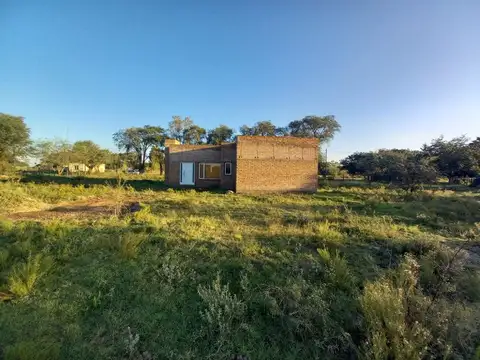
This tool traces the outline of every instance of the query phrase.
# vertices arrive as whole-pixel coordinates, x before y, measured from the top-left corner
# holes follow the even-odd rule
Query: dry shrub
[[[367,335],[368,339],[364,346],[364,359],[390,359],[421,360],[425,354],[431,337],[429,330],[415,318],[414,314],[426,306],[426,298],[417,293],[416,289],[419,264],[412,258],[407,256],[400,268],[396,277],[391,278],[385,277],[373,283],[367,283],[360,301],[367,329]]]

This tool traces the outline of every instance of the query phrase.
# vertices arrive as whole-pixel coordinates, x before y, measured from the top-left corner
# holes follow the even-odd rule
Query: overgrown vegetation
[[[4,218],[0,223],[0,349],[6,359],[232,359],[240,356],[259,359],[475,359],[480,343],[480,257],[478,253],[480,233],[480,193],[435,190],[413,192],[382,187],[351,187],[325,188],[313,195],[294,194],[255,196],[186,191],[154,191],[141,187],[136,190],[120,180],[106,185],[81,186],[8,182],[0,184],[1,212]],[[141,210],[134,212],[109,210],[93,217],[80,215],[62,219],[43,216],[54,204],[100,198],[108,199],[114,203],[134,200],[141,203]],[[46,209],[28,221],[18,219],[18,211],[27,212],[39,208]]]

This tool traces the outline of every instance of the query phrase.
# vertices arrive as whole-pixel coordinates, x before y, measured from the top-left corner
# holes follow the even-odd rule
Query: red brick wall
[[[318,140],[309,138],[279,137],[261,137],[239,136],[237,142],[236,192],[272,191],[306,191],[311,192],[316,191],[318,184]]]

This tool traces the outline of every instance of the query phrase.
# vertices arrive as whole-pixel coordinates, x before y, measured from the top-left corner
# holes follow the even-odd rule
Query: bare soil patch
[[[13,220],[41,220],[58,218],[67,219],[76,218],[80,219],[91,218],[96,217],[94,218],[113,215],[115,211],[115,203],[113,200],[105,199],[88,199],[78,201],[61,203],[40,211],[25,211],[13,213],[6,215],[6,218]]]

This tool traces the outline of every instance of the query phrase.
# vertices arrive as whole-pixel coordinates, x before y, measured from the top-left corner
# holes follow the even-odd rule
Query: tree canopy
[[[384,149],[374,152],[358,152],[351,155],[341,161],[342,168],[346,170],[351,174],[364,176],[371,180],[394,182],[399,182],[411,190],[415,189],[421,184],[434,182],[438,174],[436,167],[422,152],[405,149]]]
[[[300,137],[314,137],[324,142],[332,140],[336,133],[338,133],[341,129],[341,125],[337,121],[333,115],[321,116],[313,116],[307,116],[300,120],[296,120],[289,123],[287,128],[290,135]]]
[[[89,168],[93,168],[97,166],[106,162],[108,155],[109,151],[103,149],[92,141],[88,140],[74,142],[72,149],[72,160],[86,164]]]
[[[226,125],[221,125],[216,128],[209,131],[207,137],[207,143],[210,144],[221,144],[223,143],[232,141],[234,132],[234,130]]]
[[[188,129],[194,125],[192,120],[188,116],[183,119],[180,116],[176,115],[172,116],[172,120],[168,123],[168,135],[172,138],[178,140],[181,144],[185,143],[185,135]]]
[[[206,139],[206,130],[196,125],[191,125],[191,126],[183,130],[183,143],[197,145],[203,143]]]
[[[259,121],[261,122],[257,122],[253,127],[246,126],[248,125],[243,125],[240,129],[240,134],[242,135],[259,136],[274,136],[278,135],[277,128],[271,121]]]
[[[34,148],[34,153],[36,157],[40,162],[43,166],[56,169],[60,175],[63,171],[64,167],[70,162],[73,161],[72,145],[67,141],[59,138],[55,138],[50,140],[40,140],[35,143]]]
[[[26,125],[23,117],[0,113],[0,163],[13,165],[28,153],[30,143],[30,130]]]
[[[422,149],[424,155],[430,158],[437,168],[440,175],[447,177],[450,181],[457,177],[461,177],[474,176],[478,168],[478,164],[474,150],[476,143],[469,144],[469,140],[464,136],[460,136],[447,141],[442,137],[432,140],[430,144],[425,144]]]
[[[132,152],[136,153],[140,169],[144,169],[147,158],[148,151],[154,146],[163,146],[166,137],[165,130],[158,126],[145,125],[144,127],[134,127],[120,130],[113,135],[113,139],[116,145],[119,149],[128,153]]]

